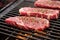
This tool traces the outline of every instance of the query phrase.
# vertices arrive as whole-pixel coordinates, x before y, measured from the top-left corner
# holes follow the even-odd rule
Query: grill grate
[[[12,26],[5,23],[4,20],[9,17],[18,16],[19,16],[18,9],[19,11],[19,8],[27,6],[34,7],[33,4],[33,2],[29,2],[25,1],[26,2],[23,2],[11,11],[7,14],[3,16],[0,20],[0,33],[8,36],[7,38],[6,36],[6,40],[12,40],[10,39],[16,40],[14,39],[18,40],[17,39],[23,40],[21,39],[26,40],[38,40],[43,39],[41,40],[45,39],[43,40],[47,39],[45,40],[49,39],[54,40],[52,39],[57,40],[59,40],[60,38],[60,26],[59,28],[60,24],[59,26],[60,22],[60,18],[56,20],[51,20],[50,23],[51,25],[49,26],[51,27],[43,31],[37,32],[39,31],[25,31]]]

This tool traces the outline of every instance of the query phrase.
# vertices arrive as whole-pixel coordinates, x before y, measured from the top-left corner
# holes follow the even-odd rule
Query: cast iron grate
[[[34,7],[33,4],[33,2],[26,2],[28,1],[24,2],[26,1],[23,2],[11,11],[7,14],[3,16],[0,20],[0,33],[6,35],[7,35],[6,40],[12,40],[10,39],[17,40],[17,39],[24,40],[41,40],[39,39],[44,40],[49,40],[47,39],[54,40],[59,40],[60,38],[60,16],[59,19],[55,20],[51,20],[50,23],[51,25],[49,26],[51,27],[43,31],[38,32],[32,31],[25,31],[17,28],[9,25],[4,22],[5,19],[9,17],[18,16],[20,16],[18,12],[19,8],[27,6]]]

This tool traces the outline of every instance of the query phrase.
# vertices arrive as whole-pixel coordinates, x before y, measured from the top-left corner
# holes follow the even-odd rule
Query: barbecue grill
[[[15,2],[3,11],[1,12],[0,17],[0,39],[3,40],[59,40],[60,38],[60,17],[56,20],[50,20],[50,28],[47,29],[43,31],[25,31],[20,29],[16,27],[14,27],[5,23],[4,20],[9,17],[18,16],[22,16],[20,15],[19,14],[18,10],[22,7],[27,7],[25,6],[30,7],[34,7],[33,4],[34,4],[34,0],[27,1],[23,0],[16,0]]]

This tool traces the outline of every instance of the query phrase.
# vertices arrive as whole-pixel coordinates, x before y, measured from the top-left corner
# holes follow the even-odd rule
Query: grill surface
[[[59,19],[55,20],[51,20],[50,23],[51,25],[49,26],[51,27],[43,31],[38,32],[34,31],[25,31],[17,28],[9,25],[4,22],[5,19],[9,17],[18,16],[19,15],[20,16],[18,12],[18,10],[22,7],[29,6],[30,7],[34,7],[33,4],[35,2],[29,2],[25,1],[23,2],[15,8],[12,10],[7,14],[3,16],[0,20],[0,34],[4,34],[6,37],[5,36],[3,40],[16,40],[20,39],[21,40],[41,40],[39,39],[44,40],[48,40],[46,39],[55,40],[59,40],[60,38],[60,16]]]

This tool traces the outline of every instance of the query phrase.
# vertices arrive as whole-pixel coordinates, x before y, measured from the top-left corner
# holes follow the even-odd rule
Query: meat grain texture
[[[19,10],[20,15],[25,16],[32,16],[36,17],[45,18],[50,20],[51,19],[58,19],[59,15],[59,11],[57,10],[50,9],[38,8],[34,8],[28,7],[24,7],[20,9]]]
[[[40,31],[45,29],[49,27],[49,21],[48,20],[43,18],[32,17],[20,16],[22,17],[17,16],[15,17],[11,17],[6,19],[5,22],[10,25],[15,26],[21,29],[26,30],[36,30]]]
[[[37,0],[34,4],[34,6],[39,7],[49,8],[56,9],[60,9],[60,1],[48,0]]]

